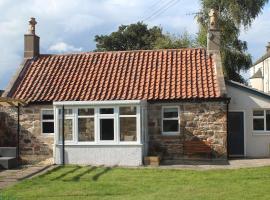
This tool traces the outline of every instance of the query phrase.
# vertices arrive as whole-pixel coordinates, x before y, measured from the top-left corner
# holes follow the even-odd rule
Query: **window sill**
[[[270,131],[253,131],[252,134],[254,136],[270,136]]]
[[[179,136],[180,134],[180,132],[162,132],[161,135],[166,136]]]
[[[41,136],[46,137],[54,137],[56,135],[53,133],[41,133]]]
[[[106,143],[108,144],[104,143],[106,144],[102,143],[89,143],[85,142],[79,143],[72,143],[68,142],[70,143],[65,143],[65,146],[141,146],[144,144],[134,143]],[[61,142],[60,144],[56,144],[56,146],[62,146]]]

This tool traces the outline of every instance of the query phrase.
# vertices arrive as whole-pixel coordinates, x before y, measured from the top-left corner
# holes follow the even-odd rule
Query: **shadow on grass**
[[[50,168],[52,166],[49,165],[47,166],[46,166],[36,171],[34,171],[34,172],[27,175],[23,177],[18,179],[20,181],[25,180],[23,179],[28,179],[29,178],[37,175]]]
[[[81,166],[75,166],[77,167],[73,168],[72,169],[68,171],[63,173],[56,177],[51,179],[51,181],[62,179],[64,177],[72,173],[73,173],[81,168]],[[61,167],[60,167],[61,169],[63,168]]]
[[[112,170],[112,167],[107,167],[103,169],[104,170],[94,175],[92,178],[93,181],[97,181],[101,176],[107,173]]]
[[[94,167],[89,167],[87,170],[82,172],[78,174],[73,177],[72,177],[71,181],[80,181],[81,177],[82,177],[86,174],[90,173],[96,169],[98,167],[92,166]]]

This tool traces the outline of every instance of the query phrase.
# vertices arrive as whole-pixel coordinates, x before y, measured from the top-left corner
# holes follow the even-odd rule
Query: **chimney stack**
[[[218,11],[215,9],[211,9],[209,13],[210,22],[209,27],[207,38],[207,47],[208,53],[212,53],[218,51],[220,51],[220,31],[218,25]]]
[[[270,53],[270,42],[268,42],[268,45],[266,47],[267,53]]]
[[[209,13],[209,17],[210,19],[208,32],[207,39],[207,50],[208,54],[212,55],[214,63],[216,73],[217,77],[217,81],[220,89],[220,94],[225,97],[227,96],[227,92],[224,78],[222,60],[221,61],[220,46],[220,37],[221,35],[218,24],[218,11],[214,9],[211,9]]]
[[[29,26],[28,33],[24,35],[24,58],[26,59],[30,59],[39,55],[39,38],[35,33],[35,26],[37,23],[35,19],[35,18],[32,17],[29,22]]]

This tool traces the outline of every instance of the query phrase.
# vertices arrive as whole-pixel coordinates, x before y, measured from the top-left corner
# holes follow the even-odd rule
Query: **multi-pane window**
[[[179,114],[178,107],[163,107],[162,112],[162,131],[164,134],[169,133],[179,133]]]
[[[137,119],[136,115],[137,111],[136,106],[128,106],[126,107],[120,107],[119,109],[120,127],[120,141],[136,141],[137,139],[137,127],[136,123]]]
[[[138,126],[140,113],[137,106],[115,106],[109,107],[103,106],[105,107],[83,107],[73,108],[65,107],[64,116],[64,134],[65,140],[69,142],[82,143],[87,144],[87,142],[91,142],[92,144],[101,143],[108,143],[135,142],[139,142],[138,139],[140,139]],[[58,115],[57,116],[57,120],[58,140],[60,144],[62,141],[63,122],[62,119],[62,108],[57,108]]]
[[[254,110],[253,113],[253,130],[256,131],[270,131],[270,110]]]
[[[42,110],[41,113],[42,111],[41,116],[42,114],[41,119],[42,117],[41,121],[42,133],[45,134],[53,134],[54,132],[54,115],[53,110]]]
[[[90,141],[94,141],[94,132],[95,128],[94,121],[95,123],[94,116],[94,108],[79,108],[78,111],[78,141],[85,141],[83,142]]]

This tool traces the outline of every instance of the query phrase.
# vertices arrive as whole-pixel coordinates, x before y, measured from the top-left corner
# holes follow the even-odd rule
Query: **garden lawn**
[[[2,195],[8,196],[12,199],[24,200],[39,199],[61,200],[86,199],[104,199],[143,200],[176,199],[187,200],[191,199],[208,200],[224,199],[228,200],[233,199],[237,200],[244,199],[257,199],[270,199],[270,167],[248,169],[228,170],[195,171],[189,170],[178,170],[142,168],[134,169],[95,167],[65,166],[67,167],[58,167],[48,173],[32,179],[23,181],[14,186],[1,191]]]

